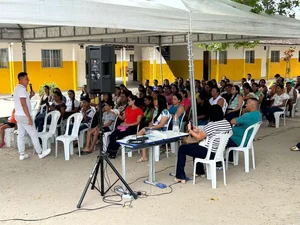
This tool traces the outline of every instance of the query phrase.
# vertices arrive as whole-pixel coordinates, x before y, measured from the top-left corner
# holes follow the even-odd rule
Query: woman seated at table
[[[138,101],[138,97],[133,95],[128,98],[128,106],[125,110],[124,114],[120,115],[117,113],[115,113],[117,117],[118,118],[123,121],[125,122],[121,124],[111,133],[110,138],[110,142],[107,149],[108,156],[111,158],[115,158],[118,150],[120,146],[117,142],[117,140],[121,139],[129,135],[136,134],[137,132],[137,127],[140,123],[143,116],[143,112],[136,104]]]
[[[175,118],[175,115],[179,121],[179,125],[180,124],[183,118],[184,108],[181,104],[182,98],[180,94],[179,93],[175,93],[172,98],[172,104],[169,108],[168,110],[172,117],[172,120]],[[172,129],[172,122],[171,122],[169,126],[169,129]]]
[[[195,125],[192,130],[190,126],[192,125],[188,124],[188,130],[189,134],[199,141],[201,143],[191,144],[185,144],[181,145],[178,151],[178,158],[177,165],[175,182],[186,183],[187,178],[184,170],[186,162],[186,155],[191,156],[194,158],[200,158],[204,159],[206,157],[208,149],[210,142],[214,136],[222,132],[227,132],[231,131],[231,126],[229,122],[223,118],[223,112],[222,108],[218,105],[213,105],[211,108],[210,119],[209,123],[203,127],[203,130],[198,129]],[[196,173],[198,176],[205,175],[205,172],[202,163],[197,163]],[[218,145],[214,145],[211,153],[210,158],[214,158]]]
[[[145,135],[146,134],[146,130],[153,130],[166,131],[167,129],[167,123],[170,117],[170,114],[167,109],[167,102],[165,97],[161,95],[159,95],[157,99],[158,101],[158,108],[155,110],[152,121],[149,126],[149,127],[144,128],[138,132],[137,136]],[[138,163],[147,161],[147,156],[146,149],[143,149],[142,152],[142,157],[137,161]]]
[[[243,98],[240,94],[240,89],[238,85],[234,85],[231,90],[232,97],[231,98],[229,101],[228,106],[225,117],[229,122],[234,118],[239,117],[239,115],[241,108],[243,104]]]

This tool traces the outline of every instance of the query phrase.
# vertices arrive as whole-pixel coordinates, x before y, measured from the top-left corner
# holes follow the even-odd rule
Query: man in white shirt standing
[[[21,71],[18,75],[19,84],[15,88],[14,93],[15,117],[17,122],[18,128],[18,149],[20,154],[19,159],[22,160],[28,158],[28,154],[25,154],[25,145],[24,140],[25,132],[27,132],[31,139],[35,150],[38,154],[39,158],[43,158],[48,155],[51,151],[51,149],[42,150],[39,141],[36,128],[35,127],[31,117],[31,108],[30,99],[34,94],[33,90],[29,95],[26,90],[29,80],[27,73]]]

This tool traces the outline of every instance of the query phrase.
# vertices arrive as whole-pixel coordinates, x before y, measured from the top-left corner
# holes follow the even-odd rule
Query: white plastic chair
[[[286,126],[286,109],[288,101],[289,100],[286,100],[285,107],[281,108],[284,110],[282,111],[276,112],[274,113],[275,121],[275,127],[278,128],[279,128],[280,121],[280,117],[283,116],[284,122],[284,126]]]
[[[245,170],[245,172],[249,172],[249,151],[251,148],[252,152],[252,157],[253,169],[255,169],[255,159],[254,150],[253,141],[260,127],[262,122],[258,122],[248,127],[245,131],[240,146],[236,147],[229,147],[226,151],[226,169],[228,169],[228,165],[229,155],[230,151],[234,151],[233,155],[234,161],[234,165],[238,165],[239,155],[239,151],[244,152]],[[249,130],[250,132],[252,129],[252,133],[246,146],[245,147],[246,138],[248,134]]]
[[[55,157],[57,157],[58,143],[58,141],[62,141],[64,145],[64,148],[65,160],[69,160],[70,158],[70,154],[73,155],[73,146],[72,142],[76,140],[79,141],[78,135],[79,127],[83,118],[82,114],[80,113],[75,113],[70,116],[69,116],[67,120],[67,124],[66,128],[65,135],[61,135],[56,138],[56,150]],[[71,121],[74,117],[74,120],[73,127],[71,135],[68,135],[69,128]],[[79,156],[81,156],[80,153],[80,143],[78,143],[78,148]]]
[[[158,159],[157,161],[159,161],[159,160],[159,156],[160,152],[158,147],[158,151],[157,153],[157,149],[155,147],[155,152],[156,158],[155,156],[156,160],[158,157]],[[167,130],[172,119],[172,117],[171,115],[167,122]],[[166,153],[168,159],[169,157],[168,144],[166,144]],[[157,155],[158,154],[158,156],[157,158]]]
[[[296,103],[294,103],[292,108],[291,117],[295,117],[295,114],[297,110],[296,108],[299,100],[297,97],[295,102]]]
[[[196,169],[197,163],[202,163],[206,165],[206,171],[207,179],[212,181],[212,188],[216,190],[216,163],[221,161],[223,166],[223,173],[224,185],[226,185],[226,175],[224,159],[224,155],[225,147],[227,144],[229,139],[232,135],[232,131],[224,133],[226,132],[224,132],[216,135],[210,141],[206,157],[204,159],[200,158],[195,158],[194,162],[193,175],[193,184],[195,184]],[[212,150],[213,146],[216,141],[219,141],[218,147],[215,153],[214,159],[210,159],[210,157]]]
[[[45,104],[44,104],[40,106],[40,112],[42,113],[46,113],[47,115],[48,111],[48,106]]]
[[[116,116],[114,123],[112,131],[107,132],[103,133],[103,140],[102,138],[103,142],[103,151],[106,152],[107,150],[107,148],[109,144],[109,137],[111,134],[115,129],[117,122],[117,118]]]
[[[245,104],[244,100],[242,103],[242,105],[239,112],[239,116],[241,116],[242,115],[243,107]]]
[[[11,134],[14,132],[15,128],[8,128],[6,129],[5,130],[5,134],[4,138],[6,147],[9,147],[10,149],[11,145]]]
[[[90,128],[89,126],[88,128],[86,128],[82,130],[81,131],[79,134],[79,141],[81,146],[79,147],[83,148],[84,146],[86,134],[87,132]],[[91,108],[94,112],[94,114],[92,118],[91,117],[91,121],[93,121],[93,117],[95,116],[96,110],[95,112],[95,107],[91,107]],[[91,126],[91,123],[90,124]]]
[[[35,100],[30,100],[31,107],[32,111],[33,109],[37,109],[36,108],[38,104],[39,103]]]
[[[41,139],[42,143],[42,148],[45,149],[50,148],[50,138],[52,138],[55,134],[56,129],[58,120],[59,120],[61,113],[58,111],[53,111],[46,114],[44,121],[43,131],[38,133],[38,137]],[[47,120],[50,115],[51,117],[51,122],[49,126],[49,131],[47,131]]]

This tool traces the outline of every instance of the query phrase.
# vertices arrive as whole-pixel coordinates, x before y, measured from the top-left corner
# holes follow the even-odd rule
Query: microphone
[[[30,85],[30,91],[33,92],[32,84],[30,82],[29,87]]]

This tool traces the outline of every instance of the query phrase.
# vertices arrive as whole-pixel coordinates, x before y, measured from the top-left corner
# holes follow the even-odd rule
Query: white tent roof
[[[143,31],[151,31],[179,33],[185,33],[189,31],[189,14],[191,11],[192,21],[192,31],[195,33],[207,33],[235,35],[235,34],[252,36],[298,38],[300,37],[300,21],[280,16],[271,16],[264,14],[255,14],[249,11],[252,8],[227,0],[50,0],[27,0],[25,4],[23,0],[5,0],[0,2],[1,13],[0,16],[0,24],[5,24],[5,28],[16,28],[18,23],[24,28],[29,28],[39,26],[69,26],[92,27],[136,30]]]

